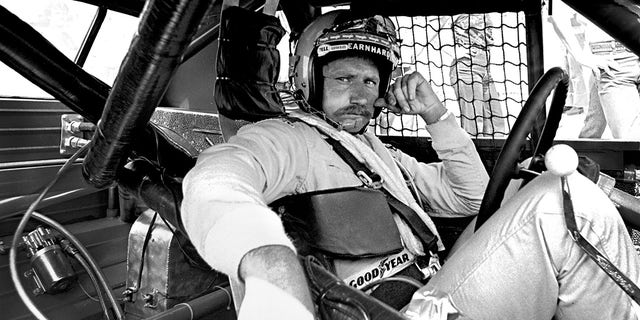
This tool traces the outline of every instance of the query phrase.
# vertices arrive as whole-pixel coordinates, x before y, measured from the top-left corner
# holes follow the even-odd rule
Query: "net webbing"
[[[528,95],[525,20],[524,13],[496,13],[448,16],[408,17],[394,17],[401,40],[401,64],[394,74],[396,76],[418,70],[430,82],[435,92],[448,109],[458,118],[462,127],[473,137],[497,138],[508,134]],[[423,120],[416,116],[400,116],[384,110],[375,123],[376,133],[381,136],[428,136]]]

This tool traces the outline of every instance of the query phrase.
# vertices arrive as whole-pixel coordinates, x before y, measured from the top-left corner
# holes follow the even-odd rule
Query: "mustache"
[[[371,117],[373,116],[372,112],[365,106],[361,105],[349,105],[337,111],[335,114],[339,116],[340,115],[353,114]]]

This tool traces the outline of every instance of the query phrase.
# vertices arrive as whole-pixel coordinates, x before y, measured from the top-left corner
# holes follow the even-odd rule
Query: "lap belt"
[[[581,235],[578,229],[574,214],[573,206],[571,201],[570,192],[566,177],[561,177],[562,184],[563,202],[565,221],[571,237],[576,243],[599,267],[637,303],[640,304],[640,289],[626,276],[618,269],[601,253],[583,237]]]
[[[332,145],[335,152],[353,169],[356,174],[367,187],[378,189],[382,189],[392,210],[406,222],[414,233],[422,242],[426,249],[435,252],[437,251],[437,238],[414,210],[396,198],[390,193],[386,189],[382,188],[382,180],[380,176],[372,171],[358,160],[338,141],[330,137],[326,137],[327,142]]]
[[[426,249],[433,251],[437,251],[436,244],[437,246],[437,240],[435,236],[422,220],[415,212],[415,211],[390,194],[390,193],[383,189],[388,202],[394,213],[398,214],[409,226],[411,229],[418,237],[426,247]]]

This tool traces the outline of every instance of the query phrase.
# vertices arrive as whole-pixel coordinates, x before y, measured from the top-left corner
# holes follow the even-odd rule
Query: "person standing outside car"
[[[587,110],[590,102],[591,85],[593,80],[593,72],[586,72],[585,67],[581,64],[566,50],[562,55],[564,58],[564,66],[569,77],[569,83],[567,97],[563,113],[568,115],[581,114]],[[588,46],[585,35],[586,29],[586,21],[575,12],[569,20],[572,28],[571,31],[578,43],[583,49]]]
[[[420,73],[405,74],[389,85],[391,72],[397,64],[399,54],[394,24],[386,17],[352,18],[348,11],[333,11],[319,17],[304,30],[296,47],[294,65],[296,85],[310,104],[302,110],[244,126],[226,143],[215,145],[201,153],[196,165],[183,179],[182,221],[190,238],[200,254],[211,266],[243,284],[245,292],[238,315],[238,319],[314,319],[314,308],[303,269],[296,254],[300,248],[285,230],[281,216],[268,206],[275,201],[284,197],[370,186],[337,152],[341,145],[358,161],[380,176],[382,188],[412,210],[434,235],[439,235],[430,217],[474,216],[477,212],[488,181],[488,175],[470,138],[438,99],[429,84]],[[574,319],[587,318],[597,312],[604,319],[631,318],[630,300],[573,243],[562,223],[559,178],[548,173],[529,184],[480,228],[458,241],[446,263],[427,284],[414,294],[405,312],[410,319],[446,319],[448,315],[463,315],[473,319],[550,319],[554,314]],[[582,232],[633,280],[638,281],[637,256],[624,226],[604,194],[579,174],[567,178],[579,201],[574,203]],[[424,164],[396,149],[387,147],[367,128],[371,119],[380,113],[382,107],[403,114],[414,114],[423,118],[441,162]],[[341,280],[364,274],[372,267],[399,266],[397,273],[412,269],[417,258],[430,254],[430,250],[406,221],[394,218],[388,232],[397,231],[402,255],[389,264],[389,254],[355,259],[334,259],[333,268]],[[358,216],[343,223],[363,224],[374,212],[358,212]],[[335,239],[337,243],[361,236],[379,235],[346,233]],[[333,213],[318,208],[312,212],[320,216]],[[356,207],[367,205],[352,198]],[[374,247],[385,245],[375,241],[368,243]],[[443,250],[443,244],[438,242],[436,250]],[[350,212],[338,212],[336,218]]]
[[[463,129],[473,136],[503,136],[508,133],[506,127],[506,121],[496,88],[490,73],[490,52],[489,47],[495,42],[492,33],[492,22],[487,14],[463,14],[456,16],[453,20],[453,34],[455,46],[454,60],[450,72],[450,79],[460,107],[461,122]]]
[[[579,134],[579,138],[601,138],[608,125],[613,139],[625,139],[636,140],[640,139],[640,59],[633,53],[616,40],[588,21],[581,19],[586,28],[584,40],[576,38],[574,33],[569,31],[573,26],[567,21],[551,16],[549,18],[553,28],[568,51],[578,62],[591,70],[593,75],[590,87],[591,91],[588,111],[584,121],[584,125]],[[581,16],[576,15],[576,20]]]
[[[606,123],[609,127],[613,138],[618,139],[640,140],[640,59],[633,53],[616,40],[598,31],[590,34],[592,39],[589,44],[592,54],[597,57],[604,58],[606,62],[598,65],[599,80],[597,84],[597,91],[600,98],[600,104]],[[596,38],[597,34],[601,37]]]

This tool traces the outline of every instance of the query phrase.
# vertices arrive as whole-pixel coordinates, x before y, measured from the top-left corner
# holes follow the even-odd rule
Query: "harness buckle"
[[[383,180],[378,174],[374,173],[373,172],[373,177],[371,177],[366,173],[361,170],[356,173],[356,174],[366,187],[374,189],[378,189],[382,188]]]
[[[421,263],[420,259],[416,259],[415,266],[421,271],[424,276],[423,280],[429,279],[435,275],[442,267],[440,261],[439,257],[436,253],[429,251],[430,256],[428,261],[426,265]]]

